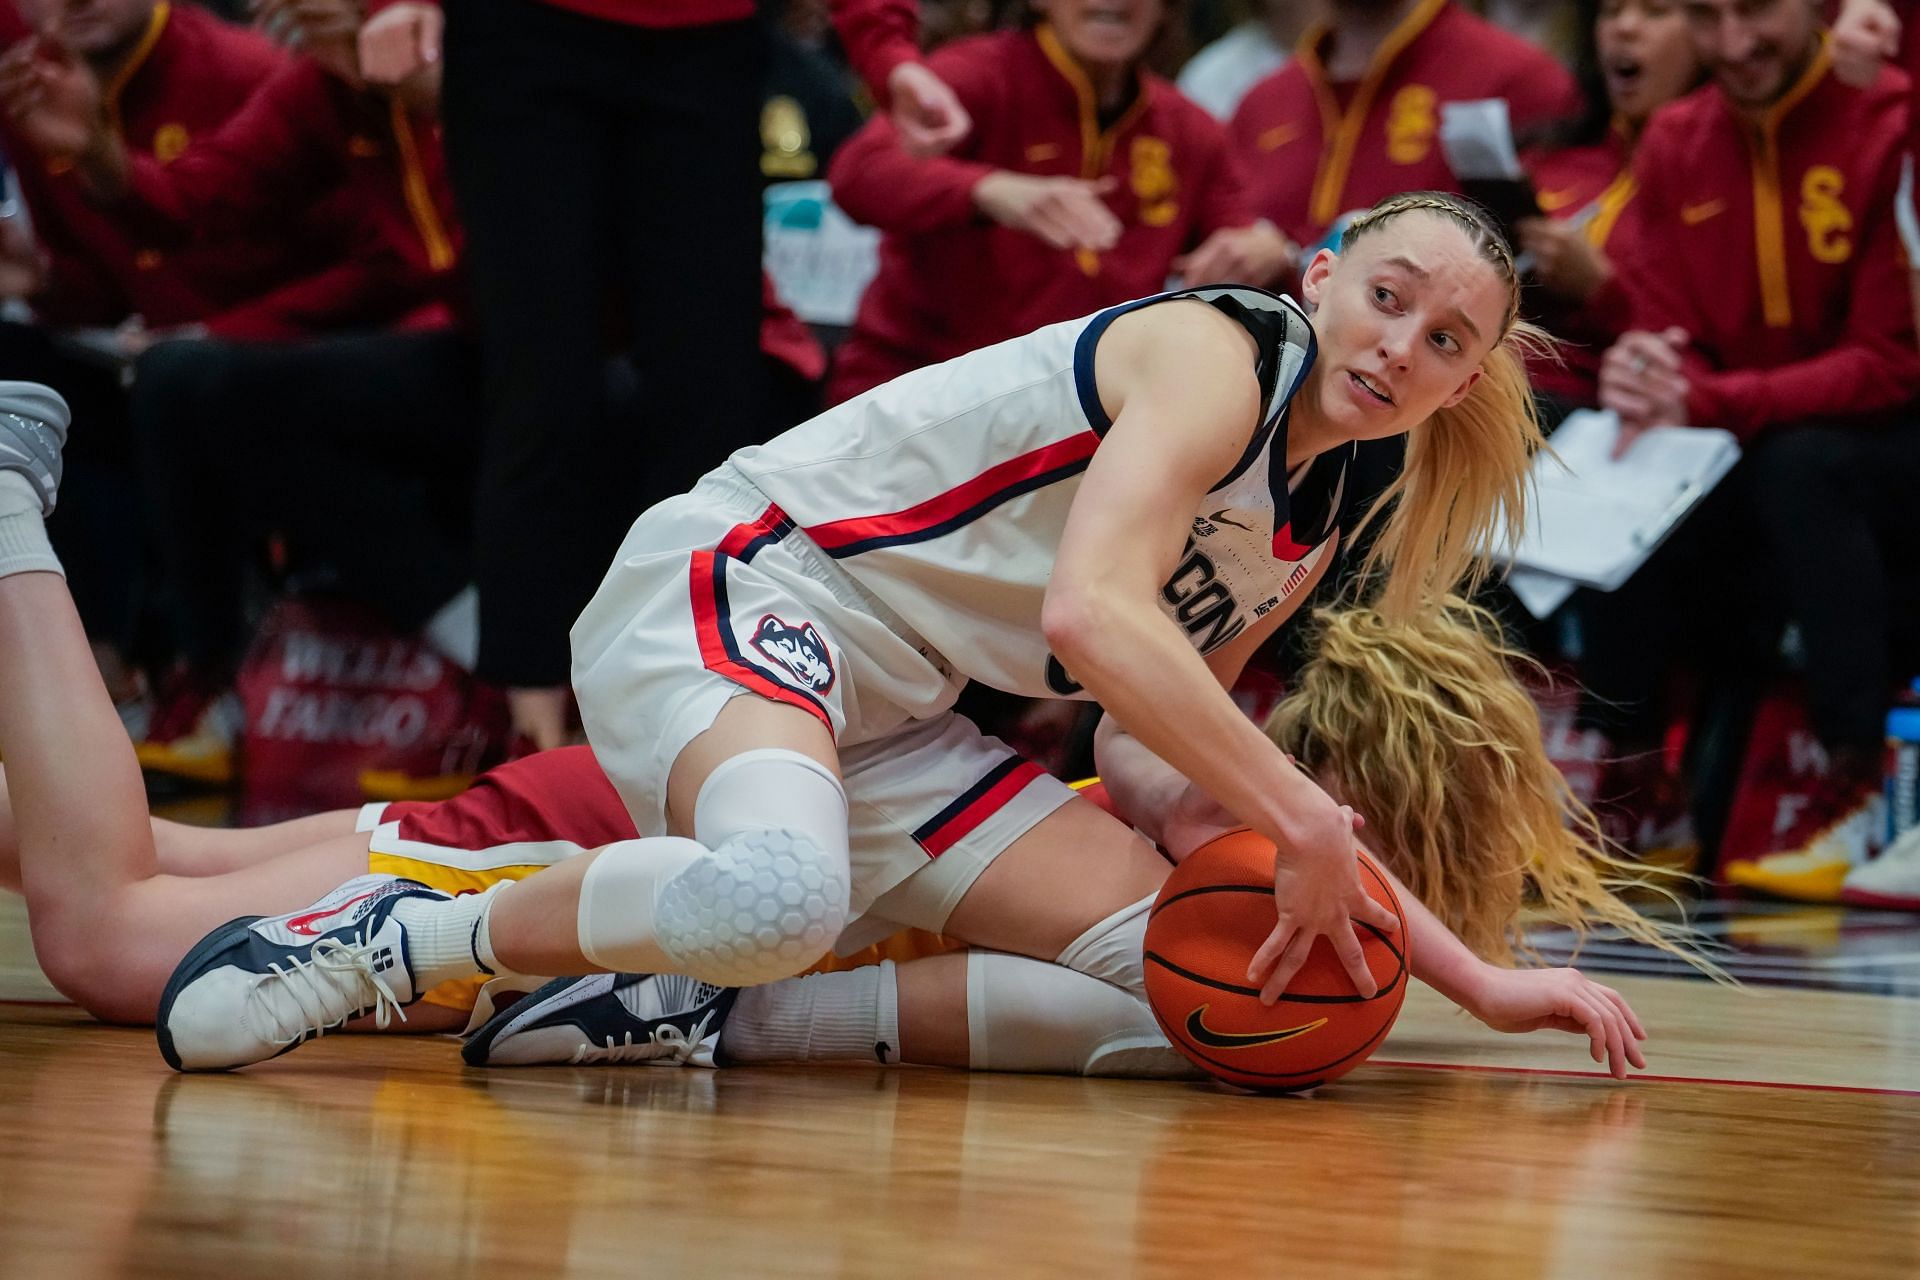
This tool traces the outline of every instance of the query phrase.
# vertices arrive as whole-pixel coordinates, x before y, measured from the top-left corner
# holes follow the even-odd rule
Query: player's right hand
[[[1353,832],[1361,823],[1350,807],[1342,806],[1317,819],[1308,835],[1280,845],[1275,868],[1275,900],[1279,915],[1275,929],[1257,951],[1248,970],[1248,981],[1260,985],[1262,1003],[1273,1004],[1303,967],[1317,938],[1326,937],[1358,993],[1371,998],[1378,989],[1355,931],[1356,924],[1370,925],[1390,933],[1399,931],[1400,922],[1393,912],[1367,894],[1360,879]]]
[[[1117,185],[1113,176],[1093,180],[1056,176],[1035,176],[1000,170],[980,179],[973,191],[973,202],[984,214],[1003,225],[1038,236],[1056,249],[1106,251],[1118,241],[1121,222],[1101,199]]]
[[[439,5],[406,0],[380,11],[363,25],[357,38],[361,74],[370,84],[391,86],[399,84],[417,72],[440,61],[445,16]]]

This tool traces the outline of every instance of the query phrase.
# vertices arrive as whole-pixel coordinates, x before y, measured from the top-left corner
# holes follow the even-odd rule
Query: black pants
[[[1809,707],[1816,732],[1828,748],[1871,753],[1880,743],[1891,680],[1915,667],[1915,655],[1890,652],[1898,584],[1920,569],[1920,425],[1880,429],[1776,428],[1757,437],[1735,468],[1643,568],[1616,593],[1588,595],[1583,605],[1587,683],[1594,696],[1584,717],[1630,750],[1654,744],[1662,726],[1657,696],[1673,662],[1682,660],[1711,681],[1754,679],[1771,667],[1784,622],[1797,623],[1804,649]]]
[[[595,20],[527,0],[453,0],[448,4],[443,105],[450,171],[467,233],[468,264],[483,344],[487,412],[476,506],[475,569],[481,592],[481,673],[512,686],[559,686],[569,678],[567,630],[600,581],[626,527],[652,501],[686,489],[701,473],[756,436],[762,419],[759,357],[761,206],[757,124],[766,39],[758,21],[653,31]],[[644,415],[637,428],[609,418],[601,377],[609,300],[629,331]]]
[[[67,400],[73,415],[64,461],[64,477],[56,510],[47,531],[66,572],[78,610],[91,639],[109,642],[125,654],[134,647],[138,630],[138,604],[145,575],[138,483],[127,423],[127,396],[120,369],[106,357],[70,346],[56,333],[31,325],[0,321],[0,378],[34,381],[53,387]]]
[[[373,334],[274,344],[191,341],[156,345],[139,362],[131,409],[179,652],[195,670],[215,679],[230,674],[245,641],[242,587],[262,535],[281,533],[301,560],[326,566],[344,593],[373,606],[399,629],[414,630],[470,581],[470,506],[478,426],[477,354],[465,336],[443,333]]]

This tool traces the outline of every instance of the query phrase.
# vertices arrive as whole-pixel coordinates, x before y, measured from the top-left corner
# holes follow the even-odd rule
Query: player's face
[[[1064,47],[1083,67],[1130,66],[1144,57],[1166,15],[1163,0],[1041,0],[1034,7],[1043,13]]]
[[[1689,91],[1702,71],[1695,55],[1687,18],[1678,0],[1603,0],[1595,26],[1596,51],[1612,111],[1636,126],[1645,122],[1657,108]]]
[[[1756,111],[1773,103],[1785,92],[1812,52],[1819,19],[1813,0],[1685,0],[1685,12],[1696,53],[1733,103]]]
[[[109,55],[135,44],[151,19],[156,0],[69,0],[63,5],[57,0],[34,0],[22,6],[22,14],[38,26],[50,18],[57,19],[56,28],[63,42],[83,58]]]
[[[1314,326],[1319,341],[1317,414],[1344,439],[1377,439],[1402,433],[1465,398],[1480,375],[1480,364],[1501,336],[1510,298],[1509,287],[1458,226],[1442,217],[1417,211],[1400,215],[1392,223],[1358,239],[1343,257],[1323,249],[1308,267],[1302,286],[1307,301],[1315,305]]]

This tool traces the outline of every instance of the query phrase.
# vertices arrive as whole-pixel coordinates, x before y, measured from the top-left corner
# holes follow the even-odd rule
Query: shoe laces
[[[684,1065],[699,1051],[714,1015],[709,1011],[688,1032],[675,1023],[664,1023],[637,1039],[630,1030],[617,1041],[609,1034],[602,1043],[584,1045],[577,1049],[571,1059],[572,1064],[644,1061],[661,1064]]]
[[[272,976],[255,985],[249,995],[249,1009],[259,1011],[273,1031],[266,1039],[280,1047],[319,1037],[360,1013],[373,1012],[376,1028],[385,1029],[396,1013],[403,1023],[408,1019],[400,1003],[377,978],[373,963],[374,949],[362,934],[346,942],[331,937],[319,939],[311,949],[310,958],[268,963]],[[275,1001],[276,993],[287,998]]]

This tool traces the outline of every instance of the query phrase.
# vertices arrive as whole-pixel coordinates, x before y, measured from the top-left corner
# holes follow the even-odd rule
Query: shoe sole
[[[197,976],[198,963],[211,953],[229,942],[233,931],[245,928],[264,918],[258,914],[235,918],[210,932],[186,954],[175,968],[163,991],[155,1022],[156,1038],[163,1057],[174,1070],[184,1073],[197,1069],[184,1068],[167,1025],[172,1006],[192,975]]]
[[[1913,912],[1920,912],[1920,896],[1884,894],[1862,889],[1847,889],[1842,891],[1841,900],[1845,905]]]
[[[569,976],[554,979],[526,994],[512,1004],[497,1013],[462,1045],[461,1055],[464,1062],[471,1067],[489,1067],[508,1064],[494,1064],[487,1060],[493,1044],[518,1017],[537,1006],[542,1001],[579,982],[579,976]]]

